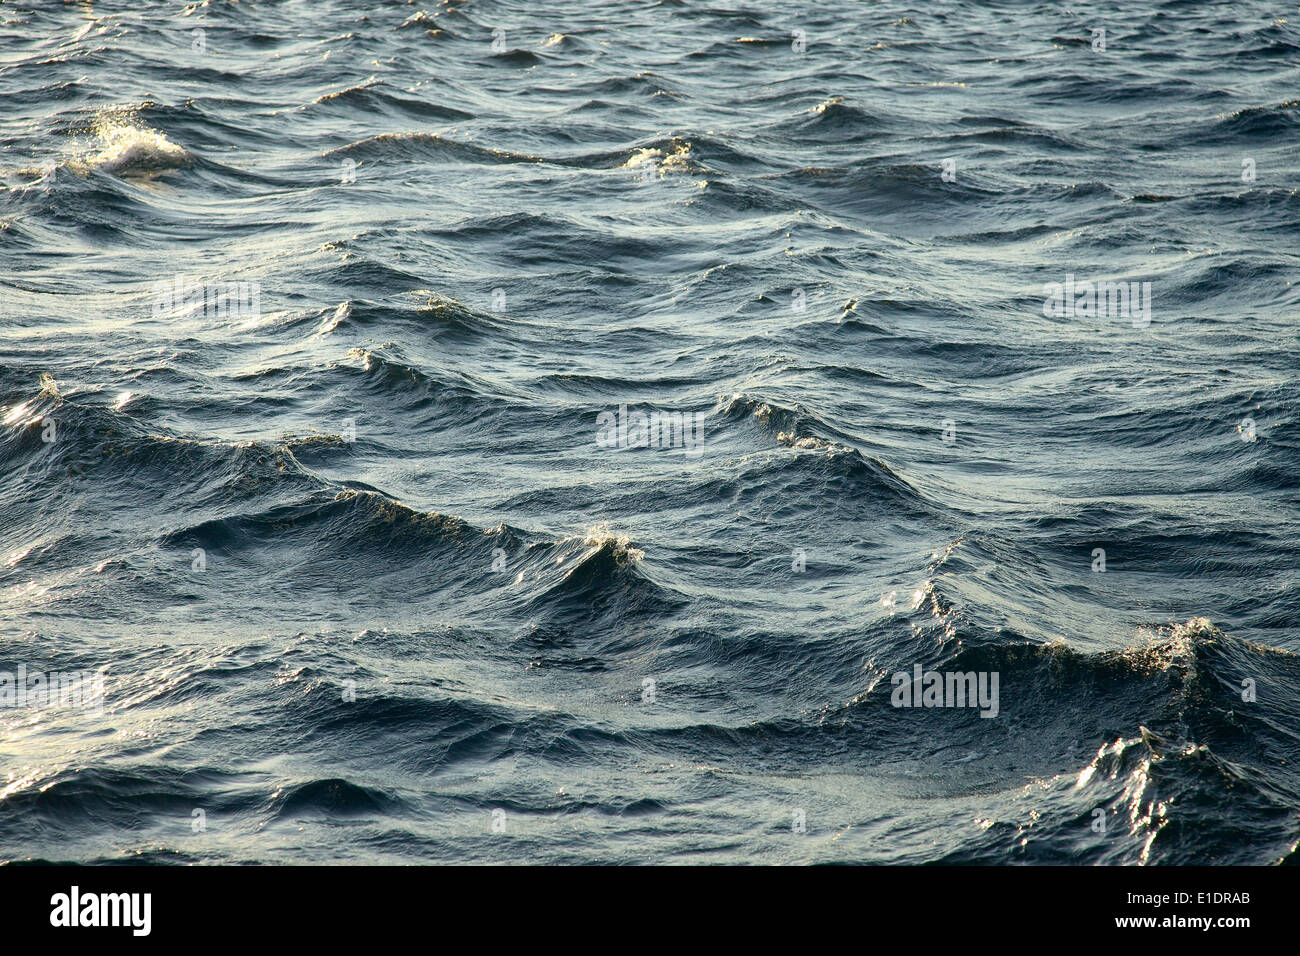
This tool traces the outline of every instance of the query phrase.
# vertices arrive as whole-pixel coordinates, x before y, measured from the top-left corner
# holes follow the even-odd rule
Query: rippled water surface
[[[1300,824],[1298,313],[1300,13],[1293,4],[814,3],[352,2],[54,3],[0,2],[0,703],[0,859],[175,862],[671,862],[1294,863]],[[916,668],[998,677],[997,716],[969,707],[897,707],[893,675]],[[18,672],[103,674],[103,707],[17,700]],[[1132,315],[1052,307],[1049,285],[1135,282]],[[651,448],[619,428],[657,410],[687,423]]]

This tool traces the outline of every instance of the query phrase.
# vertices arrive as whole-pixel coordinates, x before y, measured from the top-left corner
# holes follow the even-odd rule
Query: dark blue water
[[[25,3],[0,4],[0,823],[0,859],[159,862],[695,862],[1294,863],[1300,832],[1300,441],[1297,437],[1300,213],[1300,14],[1288,4],[791,4],[443,2]],[[893,677],[915,669],[998,679],[997,707],[898,707]],[[101,675],[102,703],[18,698],[23,673]],[[669,414],[652,446],[639,441],[651,412]]]

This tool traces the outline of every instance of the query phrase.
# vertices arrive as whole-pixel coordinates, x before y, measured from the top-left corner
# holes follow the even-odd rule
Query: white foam
[[[115,174],[130,172],[178,168],[189,162],[190,156],[184,149],[166,138],[162,133],[127,123],[105,122],[96,127],[97,150],[84,160],[87,166]]]

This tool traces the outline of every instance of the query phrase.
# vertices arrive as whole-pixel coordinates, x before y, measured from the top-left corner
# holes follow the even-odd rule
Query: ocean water
[[[1300,830],[1300,441],[1297,437],[1300,213],[1300,13],[1293,3],[1041,3],[399,2],[14,2],[0,7],[0,860],[142,863],[1295,863]]]

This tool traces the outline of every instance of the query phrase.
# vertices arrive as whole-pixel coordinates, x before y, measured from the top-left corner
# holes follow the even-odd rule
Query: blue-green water
[[[1297,364],[1300,13],[1284,4],[822,4],[225,2],[183,4],[3,3],[0,16],[0,672],[100,674],[103,701],[21,701],[0,709],[0,859],[186,862],[852,862],[1269,863],[1293,858],[1300,830]],[[998,708],[896,707],[894,676],[915,669],[998,677]],[[1092,307],[1085,283],[1121,282]]]

